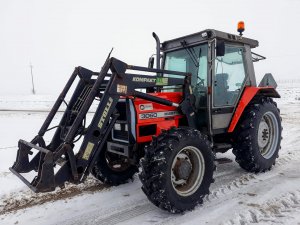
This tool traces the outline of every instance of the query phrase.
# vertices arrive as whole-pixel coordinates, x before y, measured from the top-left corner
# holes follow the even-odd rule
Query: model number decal
[[[159,112],[145,113],[139,114],[139,119],[145,119],[160,118],[172,116],[179,115],[179,112],[177,111],[167,111],[165,112]]]
[[[143,113],[145,114],[140,114],[139,117],[140,119],[144,119],[157,118],[157,116],[158,118],[157,113]]]

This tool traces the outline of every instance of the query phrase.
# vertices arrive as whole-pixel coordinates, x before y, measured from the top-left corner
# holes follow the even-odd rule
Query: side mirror
[[[151,68],[152,69],[154,65],[154,58],[155,57],[151,56],[148,61],[148,68]]]
[[[216,50],[216,54],[217,58],[219,56],[224,56],[225,54],[225,42],[223,41],[217,41]]]

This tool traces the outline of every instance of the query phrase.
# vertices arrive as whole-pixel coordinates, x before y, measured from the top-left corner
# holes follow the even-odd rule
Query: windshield
[[[184,72],[188,72],[192,73],[192,85],[193,89],[200,85],[206,88],[207,84],[207,55],[208,49],[207,44],[202,44],[204,45],[200,45],[192,47],[186,47],[182,49],[166,53],[164,69],[169,70]],[[168,74],[164,76],[182,78],[182,76],[179,76]]]

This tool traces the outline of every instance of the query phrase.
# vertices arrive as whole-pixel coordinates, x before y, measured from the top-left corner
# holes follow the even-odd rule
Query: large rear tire
[[[145,148],[145,156],[141,161],[141,172],[139,177],[143,185],[142,189],[152,203],[157,206],[172,213],[177,213],[192,209],[198,204],[202,204],[204,196],[208,194],[210,185],[213,181],[213,173],[215,168],[214,161],[214,156],[211,149],[210,144],[206,137],[196,130],[191,128],[172,128],[172,129],[159,135],[158,137],[154,139],[150,145]]]
[[[126,157],[125,157],[106,151],[106,146],[104,146],[105,150],[101,151],[101,152],[97,161],[94,167],[91,172],[93,176],[101,181],[106,184],[114,186],[118,186],[118,185],[126,183],[130,180],[133,179],[134,174],[138,171],[138,167],[129,163]]]
[[[233,151],[236,157],[236,160],[243,169],[250,172],[264,172],[271,169],[271,168],[275,163],[280,147],[281,139],[281,132],[282,130],[280,113],[275,102],[270,98],[259,98],[256,102],[249,105],[245,111],[240,121],[236,131],[235,136]]]

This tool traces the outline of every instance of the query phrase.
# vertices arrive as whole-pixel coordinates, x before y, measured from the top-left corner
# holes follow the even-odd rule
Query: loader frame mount
[[[186,116],[188,123],[190,127],[195,127],[195,116],[192,112],[194,107],[192,93],[190,92],[191,74],[187,73],[127,65],[127,64],[115,58],[109,56],[99,73],[91,71],[82,67],[76,67],[39,131],[37,136],[30,142],[20,140],[18,144],[18,151],[16,161],[10,170],[35,192],[46,192],[55,190],[56,186],[64,187],[65,182],[78,183],[83,182],[90,172],[98,157],[119,115],[116,109],[116,104],[121,97],[128,98],[139,98],[155,102],[164,105],[177,107],[180,112]],[[158,88],[164,86],[171,86],[174,85],[182,85],[183,94],[183,98],[180,104],[145,93],[135,90],[141,88]],[[100,101],[93,118],[87,129],[85,126],[85,117],[91,105],[96,99]],[[49,127],[58,110],[63,102],[67,105],[66,109],[58,126],[50,128]],[[68,104],[65,98],[76,78],[80,79]],[[46,145],[43,137],[46,132],[55,128],[56,130],[50,143]],[[21,173],[27,173],[35,170],[38,173],[30,183]],[[74,144],[81,136],[85,136],[77,154],[73,152]],[[156,73],[154,76],[148,75],[125,73],[127,70],[131,70]],[[171,74],[183,77],[181,78],[175,78],[163,76],[163,74]],[[33,149],[38,151],[30,161],[28,156],[33,154]],[[60,168],[55,173],[54,168],[60,164]]]

